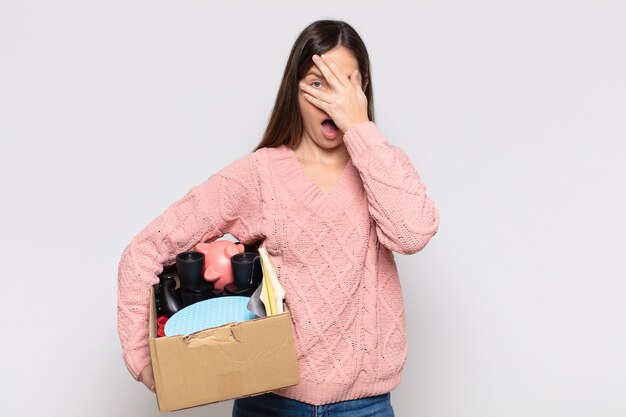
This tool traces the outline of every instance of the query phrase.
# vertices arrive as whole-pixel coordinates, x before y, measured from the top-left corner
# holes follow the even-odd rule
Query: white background
[[[372,58],[378,124],[390,142],[407,151],[441,211],[441,231],[421,254],[398,258],[407,312],[410,351],[402,385],[391,396],[398,417],[626,416],[626,291],[624,262],[626,151],[626,2],[622,1],[362,1],[70,1],[0,1],[0,252],[2,257],[0,377],[0,407],[6,416],[158,416],[154,396],[126,372],[116,331],[116,272],[122,249],[141,228],[194,185],[253,148],[264,130],[290,48],[298,33],[311,21],[326,17],[348,20],[363,36]],[[177,413],[186,416],[229,416],[230,402]]]

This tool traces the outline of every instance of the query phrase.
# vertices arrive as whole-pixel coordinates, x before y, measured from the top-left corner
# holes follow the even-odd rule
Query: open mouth
[[[339,132],[339,128],[336,125],[332,119],[328,118],[323,121],[321,125],[323,133],[326,138],[331,139],[335,138]]]

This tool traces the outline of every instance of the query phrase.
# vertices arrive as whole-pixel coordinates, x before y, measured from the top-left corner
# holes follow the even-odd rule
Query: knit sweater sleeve
[[[381,243],[389,249],[402,254],[414,253],[422,249],[439,228],[439,213],[433,202],[426,194],[426,189],[417,172],[404,152],[398,148],[390,145],[373,122],[363,122],[346,131],[344,140],[352,161],[359,172],[367,195],[369,211],[376,224],[376,232]]]
[[[177,253],[189,250],[198,242],[215,240],[228,232],[245,244],[259,239],[257,229],[261,216],[261,204],[259,188],[254,173],[255,158],[253,154],[234,163],[193,188],[181,199],[173,204],[134,238],[124,251],[119,264],[118,277],[118,330],[122,346],[123,356],[128,369],[136,380],[140,373],[150,362],[148,331],[149,299],[150,287],[158,282],[158,274],[162,272],[163,266],[174,263]]]

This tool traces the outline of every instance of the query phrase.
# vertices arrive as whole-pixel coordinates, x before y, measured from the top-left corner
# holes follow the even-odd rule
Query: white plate
[[[182,335],[186,335],[209,328],[218,327],[226,323],[247,321],[258,317],[246,308],[250,297],[236,296],[224,296],[201,301],[193,304],[180,310],[168,319],[165,325],[164,330],[166,336]]]

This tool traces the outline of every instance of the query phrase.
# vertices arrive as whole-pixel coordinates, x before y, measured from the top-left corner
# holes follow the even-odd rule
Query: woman
[[[195,188],[144,229],[125,250],[119,268],[119,330],[126,363],[132,375],[154,390],[146,324],[150,286],[158,282],[157,274],[179,254],[201,241],[213,241],[228,232],[244,243],[261,242],[268,251],[286,293],[285,304],[292,318],[301,381],[299,385],[261,396],[234,401],[233,416],[300,416],[326,409],[339,416],[393,415],[388,393],[399,384],[407,348],[401,290],[392,252],[413,253],[423,248],[437,231],[439,220],[437,209],[427,195],[415,169],[402,151],[389,145],[373,122],[372,85],[367,51],[359,35],[344,21],[316,21],[304,29],[293,46],[266,132],[255,152],[231,164]]]

